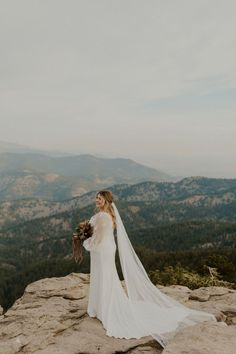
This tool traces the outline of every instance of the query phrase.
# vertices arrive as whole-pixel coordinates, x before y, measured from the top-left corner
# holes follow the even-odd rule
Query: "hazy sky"
[[[99,155],[110,157],[126,157],[175,175],[203,175],[211,177],[236,177],[236,27],[235,23],[236,0],[141,0],[83,0],[14,0],[0,0],[0,140],[29,145],[33,147]]]

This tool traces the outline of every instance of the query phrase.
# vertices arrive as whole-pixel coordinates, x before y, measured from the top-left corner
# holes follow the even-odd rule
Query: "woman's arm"
[[[86,250],[90,251],[96,248],[97,245],[99,245],[107,231],[109,231],[109,226],[110,218],[111,218],[109,214],[105,212],[99,212],[96,216],[94,224],[94,231],[92,236],[87,239],[83,242],[83,245]]]

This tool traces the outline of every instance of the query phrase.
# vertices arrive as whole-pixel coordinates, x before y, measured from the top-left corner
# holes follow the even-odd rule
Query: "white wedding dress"
[[[179,329],[203,321],[216,321],[215,315],[202,311],[192,310],[163,293],[152,283],[134,250],[129,240],[117,209],[114,203],[112,203],[116,214],[118,250],[125,282],[126,292],[123,288],[118,275],[115,262],[116,244],[113,229],[112,217],[106,212],[100,212],[92,216],[89,221],[94,227],[94,231],[92,236],[83,242],[84,248],[90,252],[90,281],[88,305],[87,312],[90,317],[97,317],[102,323],[107,335],[119,338],[139,338],[150,335],[155,339],[164,347]]]

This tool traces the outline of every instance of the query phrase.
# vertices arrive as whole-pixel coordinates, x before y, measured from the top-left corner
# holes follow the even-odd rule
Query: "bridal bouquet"
[[[72,254],[76,262],[78,262],[78,260],[80,260],[79,264],[82,262],[83,258],[82,252],[83,250],[82,243],[83,245],[84,240],[92,236],[93,232],[93,227],[89,222],[88,220],[83,220],[85,221],[80,222],[76,228],[75,233],[73,233],[72,240]]]

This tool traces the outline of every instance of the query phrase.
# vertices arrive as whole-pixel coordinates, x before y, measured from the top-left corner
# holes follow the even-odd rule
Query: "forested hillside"
[[[214,179],[202,177],[190,177],[174,183],[170,182],[144,182],[132,185],[122,184],[115,185],[110,187],[115,199],[119,204],[119,208],[129,227],[136,223],[138,228],[143,225],[144,227],[158,224],[162,222],[178,221],[182,220],[195,219],[225,220],[232,221],[236,221],[236,179]],[[58,202],[36,198],[27,198],[14,200],[4,201],[0,203],[0,228],[3,229],[30,220],[57,214],[66,211],[80,210],[95,203],[95,198],[97,189],[83,195]]]
[[[206,275],[204,265],[218,268],[223,280],[236,283],[236,261],[235,256],[236,246],[236,180],[213,179],[193,177],[174,183],[163,183],[145,182],[130,186],[124,184],[116,185],[111,187],[118,208],[131,241],[147,271],[152,272],[151,278],[160,281],[165,281],[155,272],[162,270],[162,274],[167,274],[165,267],[180,265],[191,271],[195,271],[202,276]],[[89,254],[85,251],[85,258],[82,265],[75,264],[71,257],[71,235],[79,221],[90,218],[94,212],[95,190],[80,197],[66,200],[62,202],[53,202],[36,199],[25,199],[1,203],[0,208],[1,212],[0,225],[0,304],[6,308],[20,295],[26,285],[34,280],[53,275],[65,275],[70,271],[89,272]],[[166,279],[174,279],[169,274]],[[120,273],[118,257],[117,264]]]

